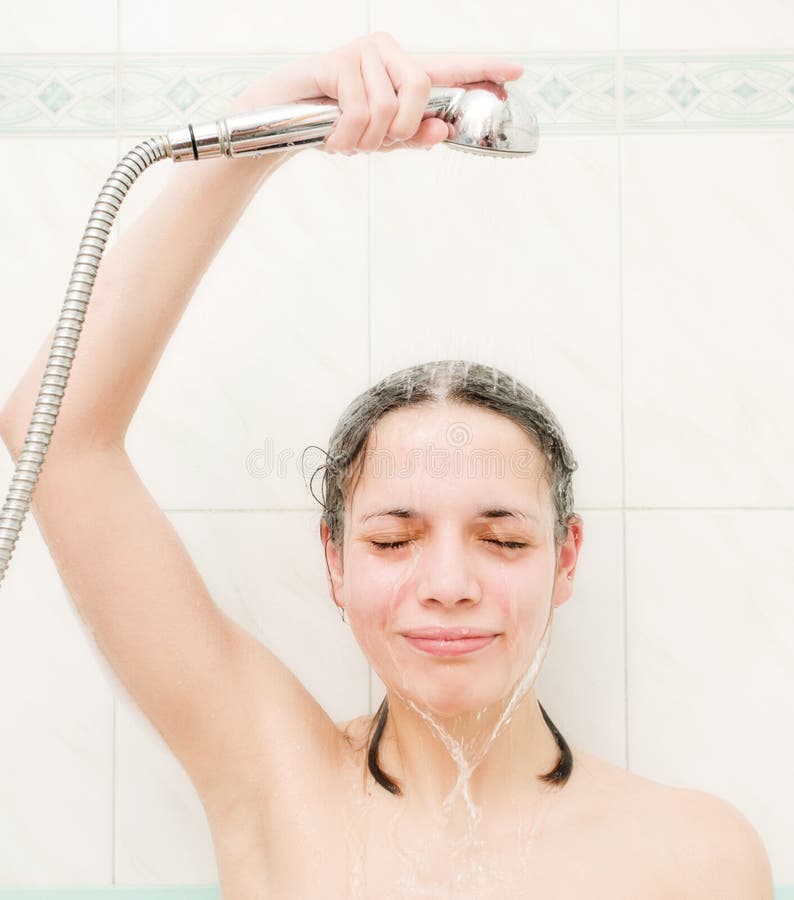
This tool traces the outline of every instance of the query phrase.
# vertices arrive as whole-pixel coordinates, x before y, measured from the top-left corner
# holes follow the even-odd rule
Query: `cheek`
[[[400,605],[405,602],[410,586],[410,565],[389,565],[371,553],[362,552],[352,556],[348,576],[345,581],[345,596],[353,614],[359,612],[362,618],[385,627],[398,616]]]
[[[546,629],[552,609],[553,574],[547,562],[538,556],[521,565],[504,567],[491,585],[491,605],[496,621],[501,623],[505,634],[502,639],[511,657],[522,665],[534,657]]]
[[[348,620],[360,645],[367,655],[379,652],[377,648],[382,645],[395,622],[395,601],[394,579],[386,573],[383,566],[377,565],[377,561],[362,555],[359,559],[351,559],[349,569],[344,584],[345,603],[348,610]]]

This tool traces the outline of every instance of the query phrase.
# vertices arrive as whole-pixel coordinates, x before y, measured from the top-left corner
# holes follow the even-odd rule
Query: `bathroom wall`
[[[142,137],[215,117],[246,82],[297,54],[322,52],[375,29],[390,31],[408,51],[503,54],[522,63],[542,130],[537,156],[509,163],[439,149],[345,158],[307,151],[269,178],[202,281],[150,384],[129,433],[128,448],[142,478],[183,539],[215,600],[281,658],[338,722],[377,708],[384,690],[327,595],[315,503],[298,463],[305,447],[325,447],[337,416],[352,397],[394,369],[434,358],[463,357],[501,366],[537,390],[560,417],[579,462],[574,491],[586,532],[572,598],[555,615],[552,646],[535,689],[570,744],[654,781],[713,793],[737,806],[767,846],[777,885],[794,884],[792,725],[794,488],[792,234],[794,223],[794,4],[628,0],[494,0],[493,4],[375,0],[324,4],[192,0],[0,0],[0,405],[58,316],[83,226],[103,182],[118,159]],[[191,783],[158,734],[128,699],[70,602],[34,519],[29,513],[0,595],[0,885],[213,884],[217,879],[209,828]],[[112,243],[160,190],[173,163],[165,161],[143,175],[122,209]],[[0,491],[11,480],[11,457],[0,453]],[[307,474],[322,461],[308,453]]]

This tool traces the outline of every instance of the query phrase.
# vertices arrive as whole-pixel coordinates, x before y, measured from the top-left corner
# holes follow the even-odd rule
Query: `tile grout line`
[[[111,804],[111,884],[116,884],[116,846],[117,836],[116,832],[117,792],[117,757],[118,751],[117,728],[117,699],[114,692],[112,696],[112,777]],[[120,52],[121,48],[121,0],[115,0],[115,51],[114,58],[115,80],[115,93],[116,159],[120,159],[121,151],[122,116],[121,109],[122,81]],[[120,222],[116,222],[116,228],[115,243],[118,239]]]
[[[621,0],[616,0],[616,27],[615,44],[617,51],[615,62],[616,125],[617,139],[617,188],[618,288],[619,320],[619,394],[621,453],[621,543],[623,631],[624,723],[624,762],[626,770],[630,772],[629,701],[629,667],[627,558],[626,471],[625,402],[625,329],[623,275],[623,152],[625,80],[624,57],[621,51]]]

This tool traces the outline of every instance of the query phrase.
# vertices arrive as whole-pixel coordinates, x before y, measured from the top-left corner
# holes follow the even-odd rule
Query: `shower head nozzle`
[[[342,111],[331,98],[319,98],[270,107],[168,132],[166,136],[167,153],[174,161],[193,160],[218,156],[255,156],[321,143],[334,127]],[[537,151],[539,135],[537,118],[524,91],[514,84],[504,85],[485,81],[462,86],[431,88],[423,118],[436,116],[451,125],[452,136],[443,142],[465,152],[509,158],[532,155]]]
[[[453,134],[446,142],[456,149],[476,154],[509,157],[529,156],[535,153],[538,147],[539,131],[537,118],[524,91],[513,85],[501,85],[490,82],[481,82],[458,88],[436,88],[443,106],[437,115],[452,126]]]

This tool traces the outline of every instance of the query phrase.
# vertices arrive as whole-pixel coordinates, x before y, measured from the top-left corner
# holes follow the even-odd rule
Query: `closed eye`
[[[405,540],[404,541],[382,542],[371,541],[372,545],[378,550],[396,549],[412,541]],[[483,539],[487,542],[509,549],[520,549],[529,546],[525,543],[511,541],[501,541],[494,539]]]

